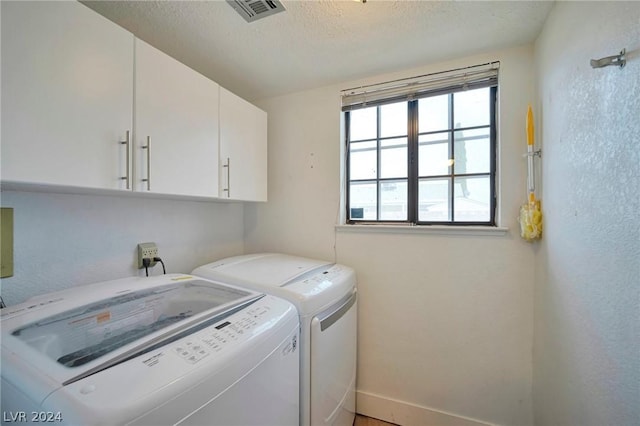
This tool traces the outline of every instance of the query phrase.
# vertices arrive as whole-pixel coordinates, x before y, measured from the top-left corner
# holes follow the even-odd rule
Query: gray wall
[[[539,114],[542,130],[543,207],[546,229],[536,260],[534,372],[534,403],[535,423],[539,425],[638,425],[640,421],[640,197],[640,2],[557,2],[536,44]],[[616,54],[623,48],[629,52],[626,68],[591,69],[588,60]]]
[[[17,304],[34,295],[78,285],[136,275],[144,275],[144,270],[137,270],[137,243],[154,241],[169,272],[188,273],[197,266],[215,259],[243,252],[243,205],[236,203],[212,203],[115,196],[2,191],[2,207],[14,207],[14,276],[0,280],[2,296],[6,304]],[[152,271],[153,275],[163,273],[159,264]]]

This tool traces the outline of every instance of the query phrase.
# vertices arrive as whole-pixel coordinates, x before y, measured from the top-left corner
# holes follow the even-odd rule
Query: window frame
[[[429,226],[435,225],[452,226],[476,226],[497,227],[497,157],[498,153],[497,140],[497,121],[498,83],[484,86],[489,89],[489,106],[490,122],[488,126],[489,132],[489,172],[477,173],[455,173],[454,168],[450,168],[447,174],[428,177],[448,179],[449,183],[448,201],[450,205],[450,221],[421,221],[419,211],[419,158],[420,136],[438,133],[447,133],[451,139],[448,146],[450,158],[454,158],[453,154],[455,139],[455,133],[461,131],[487,128],[487,125],[466,127],[456,129],[454,125],[454,94],[462,91],[458,89],[437,92],[411,99],[394,99],[389,102],[378,102],[373,105],[363,105],[363,107],[376,107],[376,139],[363,139],[356,142],[375,141],[377,171],[375,179],[350,179],[351,175],[350,165],[351,151],[350,131],[351,127],[351,108],[343,110],[345,129],[344,139],[345,159],[345,223],[349,225],[363,224],[368,225],[406,225]],[[380,182],[395,181],[406,178],[381,178],[381,171],[381,141],[397,138],[400,136],[381,137],[381,115],[380,110],[382,106],[405,101],[407,105],[407,218],[402,220],[390,220],[380,219],[381,199]],[[455,221],[455,187],[453,183],[456,177],[472,177],[476,176],[489,176],[489,221]],[[419,133],[418,99],[448,94],[449,121],[447,129]],[[350,201],[352,182],[370,182],[376,184],[376,220],[366,219],[352,219]]]

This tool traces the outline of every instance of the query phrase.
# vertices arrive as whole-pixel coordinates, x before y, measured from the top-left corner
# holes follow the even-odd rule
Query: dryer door
[[[355,413],[356,350],[357,342],[357,295],[355,291],[326,311],[312,319],[310,332],[311,340],[311,425],[315,426],[328,425],[338,426],[342,425],[349,426],[353,424]]]

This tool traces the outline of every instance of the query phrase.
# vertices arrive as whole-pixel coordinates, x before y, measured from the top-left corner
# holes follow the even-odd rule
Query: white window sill
[[[372,233],[415,234],[458,235],[480,236],[484,235],[489,236],[503,236],[509,233],[509,228],[505,227],[477,226],[457,226],[435,225],[391,225],[387,224],[383,225],[361,224],[350,224],[348,225],[336,225],[335,227],[337,232]]]

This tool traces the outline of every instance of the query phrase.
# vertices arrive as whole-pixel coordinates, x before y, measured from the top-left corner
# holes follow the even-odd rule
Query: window
[[[352,92],[343,98],[346,134],[346,202],[348,223],[368,222],[462,225],[495,225],[496,193],[495,188],[496,166],[496,127],[497,69],[493,66],[469,77],[469,69],[464,69],[464,78],[438,75],[437,88],[431,78],[418,84],[414,83],[406,85],[410,90],[395,86],[365,94]],[[374,101],[362,101],[371,96]],[[427,88],[419,92],[416,87]]]

